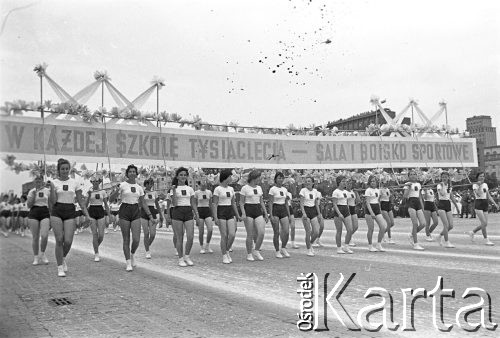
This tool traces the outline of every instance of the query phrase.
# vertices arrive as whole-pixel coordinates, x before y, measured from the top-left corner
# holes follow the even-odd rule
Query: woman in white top
[[[106,191],[101,188],[102,179],[95,176],[91,176],[90,181],[92,184],[92,189],[89,189],[87,199],[87,206],[89,215],[91,219],[90,229],[91,229],[93,240],[92,240],[94,252],[94,262],[100,262],[99,247],[103,241],[104,235],[104,231],[107,226],[105,216],[110,214],[108,203],[108,197]]]
[[[201,248],[200,251],[201,254],[209,253],[213,253],[213,251],[210,247],[210,242],[212,237],[213,231],[213,223],[211,211],[212,209],[212,192],[207,189],[206,181],[200,181],[199,184],[200,188],[194,192],[197,200],[197,206],[199,217],[197,224],[199,232],[199,243]],[[204,233],[205,223],[207,227],[206,241],[204,245]]]
[[[262,262],[263,258],[260,252],[261,246],[263,242],[265,230],[265,225],[269,220],[263,199],[263,193],[262,188],[258,185],[258,181],[261,175],[259,171],[250,171],[247,182],[249,183],[241,188],[239,201],[246,230],[247,237],[246,238],[247,260],[250,261],[258,260]],[[255,238],[255,248],[253,248],[254,236]]]
[[[27,205],[27,196],[23,195],[22,195],[20,199],[20,202],[18,206],[18,218],[20,226],[21,236],[24,237],[25,235],[25,230],[27,227],[27,217],[29,213],[29,209]]]
[[[417,233],[425,228],[425,218],[423,212],[423,204],[421,195],[420,191],[422,186],[417,181],[417,174],[413,169],[409,174],[409,182],[406,183],[404,189],[404,198],[407,199],[408,210],[412,223],[412,232],[408,235],[408,239],[414,250],[425,250],[418,242]]]
[[[75,230],[75,207],[74,202],[75,198],[80,206],[87,222],[91,221],[82,194],[82,187],[80,183],[69,177],[70,167],[70,162],[64,159],[59,159],[57,165],[58,178],[51,182],[50,204],[52,205],[50,222],[53,229],[56,243],[55,248],[55,253],[58,269],[58,276],[65,277],[68,269],[66,259],[71,247]]]
[[[305,231],[305,241],[307,249],[307,255],[311,257],[315,255],[312,244],[317,238],[319,234],[319,229],[320,225],[318,219],[322,217],[319,208],[318,191],[314,187],[314,181],[312,177],[307,177],[305,180],[305,187],[301,189],[299,194],[300,198],[300,206],[302,214],[302,219]]]
[[[45,184],[42,176],[37,176],[34,181],[36,186],[28,192],[28,199],[27,204],[30,209],[28,216],[28,222],[32,236],[32,248],[34,256],[33,265],[38,265],[40,260],[41,260],[43,264],[48,264],[49,262],[45,254],[45,252],[47,245],[50,226],[50,214],[48,205],[50,194],[50,184]]]
[[[491,196],[489,192],[488,185],[484,181],[485,177],[484,173],[480,172],[476,175],[477,183],[473,184],[473,190],[475,197],[475,204],[474,206],[476,214],[480,221],[480,225],[468,233],[473,242],[475,233],[481,230],[484,238],[484,244],[489,246],[493,246],[495,244],[490,240],[488,239],[487,232],[486,228],[488,224],[488,201],[491,201],[496,207],[498,209],[498,205]]]
[[[358,216],[356,212],[356,204],[359,203],[359,196],[357,192],[353,188],[353,180],[349,178],[346,182],[347,200],[350,215],[352,226],[352,234],[350,242],[347,244],[350,246],[356,246],[352,238],[357,231],[359,226]]]
[[[448,237],[449,236],[449,232],[453,227],[453,215],[451,209],[451,202],[456,206],[456,202],[454,197],[452,193],[452,187],[448,172],[441,172],[441,182],[437,186],[437,190],[439,201],[438,206],[438,210],[439,216],[443,224],[443,229],[439,236],[439,240],[438,241],[440,245],[444,245],[445,248],[454,248],[454,245],[451,244]],[[442,237],[444,237],[444,244],[442,241]]]
[[[431,242],[435,239],[432,238],[432,233],[438,225],[438,216],[434,192],[432,188],[422,188],[421,192],[424,202],[424,206],[423,211],[426,222],[425,228],[426,236],[426,241]],[[430,224],[431,218],[433,222],[432,227]]]
[[[387,232],[388,238],[387,243],[391,244],[395,244],[395,242],[392,238],[391,229],[394,225],[393,202],[393,197],[389,188],[386,182],[381,182],[380,195],[380,206],[382,215],[386,221],[387,227],[386,234]]]
[[[290,225],[289,221],[290,217],[290,212],[288,206],[287,207],[288,192],[286,188],[282,186],[284,178],[283,172],[276,172],[274,179],[275,185],[270,188],[269,193],[269,213],[271,216],[271,222],[273,229],[273,243],[275,250],[275,257],[280,258],[289,258],[290,256],[286,249],[289,238],[289,229]],[[280,250],[279,241],[281,237],[281,248]],[[279,228],[281,223],[281,229]]]
[[[156,233],[156,225],[159,219],[160,224],[164,223],[163,222],[163,215],[158,211],[160,210],[159,199],[157,192],[153,190],[154,184],[154,180],[151,178],[144,180],[144,186],[145,192],[144,198],[145,202],[148,207],[148,210],[141,208],[141,221],[142,227],[144,234],[144,245],[146,253],[146,259],[151,259],[150,247],[155,239]],[[148,211],[153,217],[154,221],[150,221],[148,215]]]
[[[387,225],[384,218],[381,213],[380,202],[380,191],[377,187],[377,180],[375,176],[371,175],[368,180],[368,187],[365,192],[367,216],[367,223],[368,229],[367,236],[369,247],[369,252],[386,251],[381,245],[382,240],[383,240]],[[372,237],[374,230],[374,220],[376,221],[379,227],[379,231],[377,241],[375,248],[372,244]]]
[[[140,213],[140,206],[147,210],[149,220],[154,221],[153,217],[149,212],[149,210],[144,200],[144,189],[135,181],[138,175],[138,171],[137,167],[133,165],[129,165],[125,171],[126,181],[120,183],[117,189],[111,193],[109,199],[114,200],[119,196],[121,203],[118,215],[123,241],[123,250],[126,261],[126,271],[132,271],[136,264],[134,255],[140,243],[141,226]],[[129,242],[132,235],[132,243]]]
[[[232,171],[229,169],[225,169],[220,172],[219,178],[220,185],[216,187],[213,194],[212,209],[212,214],[214,217],[214,222],[219,228],[221,238],[220,242],[220,246],[224,264],[228,264],[232,262],[229,252],[235,238],[236,226],[235,215],[238,220],[241,220],[238,210],[236,206],[234,189],[228,185],[232,180]]]
[[[172,181],[172,186],[171,195],[173,208],[172,211],[172,221],[174,232],[176,239],[175,243],[179,259],[178,264],[180,267],[193,266],[194,264],[189,255],[193,244],[194,236],[194,229],[193,212],[197,222],[199,217],[196,205],[196,198],[193,189],[187,185],[187,180],[189,175],[187,168],[181,167],[176,170],[175,176]],[[184,231],[186,234],[186,240],[185,251],[183,247]]]
[[[352,230],[352,221],[347,200],[348,196],[348,192],[346,189],[346,177],[342,176],[338,176],[336,179],[337,187],[332,194],[334,213],[333,213],[336,230],[336,238],[337,254],[346,254],[344,253],[352,254],[353,252],[348,245],[351,241],[353,231]],[[342,231],[345,224],[346,230],[345,242],[342,246]]]
[[[116,231],[118,226],[119,221],[119,217],[118,215],[120,206],[120,202],[117,200],[110,202],[110,222],[112,223],[113,227],[113,231],[117,232]]]
[[[323,233],[324,229],[324,219],[325,218],[322,217],[318,218],[319,228],[318,236],[314,243],[312,243],[312,246],[315,247],[321,247],[325,246],[320,242],[320,239]],[[318,190],[318,206],[321,214],[322,216],[321,209],[321,202],[323,198],[321,191]]]
[[[297,249],[301,247],[295,242],[295,221],[294,210],[292,205],[293,197],[291,192],[290,191],[291,189],[290,184],[286,183],[288,184],[284,184],[284,186],[287,190],[287,197],[286,204],[289,211],[290,216],[289,220],[290,230],[290,244],[293,249]]]
[[[11,215],[11,206],[9,203],[9,196],[7,195],[3,195],[2,200],[0,204],[0,224],[4,237],[8,237],[8,233],[7,226],[9,224]]]

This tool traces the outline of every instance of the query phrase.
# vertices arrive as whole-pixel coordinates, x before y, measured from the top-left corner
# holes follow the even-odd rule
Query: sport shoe
[[[412,234],[410,234],[412,233],[408,234],[408,240],[411,245],[414,245],[414,242]]]
[[[214,252],[210,247],[208,243],[205,248],[205,250],[206,252],[211,254],[212,253]]]
[[[291,247],[294,249],[298,249],[301,247],[293,241],[291,243]]]
[[[433,242],[434,241],[434,237],[433,239],[432,235],[428,235],[430,236],[426,236],[425,240],[428,242]]]
[[[349,254],[353,254],[354,252],[350,249],[348,245],[344,245],[342,248],[343,251]]]
[[[311,248],[307,250],[307,256],[313,257],[314,256],[315,256],[314,250],[312,248],[311,246]]]
[[[391,238],[389,238],[387,243],[390,244],[396,244],[396,242]]]
[[[25,232],[23,229],[21,232],[21,237],[25,237]]]
[[[232,263],[232,259],[228,251],[226,254],[226,255],[228,258],[230,263]]]
[[[49,264],[49,261],[46,256],[44,252],[42,252],[40,256],[42,263],[46,265]]]
[[[95,262],[99,262],[100,261],[100,257],[98,253],[97,252],[94,256],[94,260]]]
[[[495,244],[495,243],[491,241],[487,238],[488,239],[485,239],[484,245],[490,246],[494,246]]]
[[[356,244],[352,241],[349,242],[351,243],[347,244],[352,247],[356,247]]]
[[[337,247],[337,254],[344,254],[347,252],[344,252],[344,251],[341,247]]]
[[[106,228],[105,227],[104,234],[108,234],[108,229]]]
[[[275,253],[275,257],[278,258],[283,258],[283,256],[280,251],[276,251]]]
[[[469,235],[471,241],[474,242],[474,235],[475,235],[473,231],[469,231],[467,234]]]
[[[324,247],[324,246],[320,241],[318,238],[316,241],[316,244],[320,247]]]
[[[223,255],[223,261],[222,259],[223,264],[230,264],[229,257],[228,259],[227,255]]]
[[[420,251],[425,250],[420,244],[416,243],[413,245],[413,249],[415,250],[419,250]]]
[[[3,236],[7,238],[9,236],[8,232],[4,231],[2,231]]]
[[[39,260],[38,256],[35,256],[32,264],[33,265],[35,266],[39,264]]]
[[[147,250],[145,257],[147,259],[151,259],[151,257],[152,257],[150,252],[148,251]]]
[[[384,237],[382,241],[383,243],[387,243],[389,241]]]
[[[290,255],[286,249],[287,248],[282,248],[281,251],[282,256],[286,258],[289,258],[290,256]]]
[[[381,243],[377,243],[376,245],[375,243],[375,247],[378,251],[382,252],[385,252],[386,250],[382,247]]]
[[[229,250],[229,252],[233,252],[232,246]]]
[[[64,272],[63,266],[58,266],[58,277],[66,277],[65,270]]]
[[[369,245],[368,248],[369,252],[378,252],[378,251],[373,245]]]
[[[66,264],[66,260],[67,259],[63,258],[63,262],[62,267],[63,267],[63,271],[66,272],[68,271],[67,262]]]
[[[189,255],[185,255],[184,257],[184,261],[186,262],[188,266],[193,266],[194,264],[192,260],[190,259]]]
[[[447,248],[455,248],[455,246],[448,241],[447,241],[445,242],[444,243],[444,247]]]
[[[126,271],[133,271],[133,266],[132,268],[131,262],[132,261],[128,260],[126,262]]]
[[[178,263],[179,266],[182,267],[186,267],[188,266],[184,259],[183,258],[179,258]]]
[[[249,261],[255,261],[255,260],[252,254],[247,254],[247,256],[246,260]]]
[[[259,250],[254,250],[253,253],[254,257],[258,260],[261,261],[265,260],[264,259]]]
[[[134,254],[131,254],[130,257],[130,259],[132,267],[136,267],[137,265],[136,261],[135,260]]]

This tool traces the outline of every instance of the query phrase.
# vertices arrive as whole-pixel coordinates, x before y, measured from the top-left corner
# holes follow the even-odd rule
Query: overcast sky
[[[185,117],[198,114],[206,121],[217,123],[235,121],[242,125],[276,126],[320,124],[369,110],[370,96],[375,95],[387,100],[385,106],[399,112],[411,98],[417,99],[422,110],[430,117],[439,109],[439,100],[447,100],[451,126],[465,129],[465,118],[477,114],[491,115],[497,127],[500,102],[500,1],[414,1],[392,0],[363,1],[359,0],[339,1],[298,0],[138,1],[2,0],[1,5],[1,83],[0,94],[2,101],[18,99],[33,101],[39,99],[39,81],[32,69],[36,63],[48,62],[47,73],[72,95],[92,82],[94,70],[106,70],[115,86],[131,101],[148,87],[154,76],[160,76],[166,83],[160,94],[160,109],[178,113]],[[46,99],[59,100],[46,83]],[[154,95],[143,107],[153,111],[156,105]],[[93,109],[100,105],[97,94],[89,103]],[[104,104],[109,108],[115,105],[107,93]],[[444,117],[437,123],[444,124]]]

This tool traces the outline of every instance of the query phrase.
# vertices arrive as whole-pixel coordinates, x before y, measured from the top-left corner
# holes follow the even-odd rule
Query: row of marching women
[[[165,194],[154,191],[152,178],[145,180],[143,185],[137,184],[138,168],[130,164],[125,171],[125,180],[111,189],[103,189],[99,178],[91,177],[92,188],[84,194],[82,184],[70,177],[70,162],[61,158],[57,165],[57,177],[46,182],[40,177],[35,178],[36,186],[28,193],[26,201],[28,223],[33,239],[34,266],[41,263],[47,264],[46,248],[49,229],[53,229],[55,240],[55,254],[58,276],[64,277],[68,271],[67,255],[70,251],[75,231],[75,219],[84,218],[80,223],[91,227],[95,262],[100,262],[99,251],[109,221],[117,222],[121,230],[127,271],[132,271],[136,265],[135,255],[139,246],[142,232],[147,258],[151,258],[151,246],[155,238],[157,225],[161,225],[166,216],[172,220],[173,242],[178,258],[177,264],[182,267],[193,266],[194,262],[191,255],[194,239],[194,225],[198,226],[200,253],[214,253],[210,245],[214,224],[218,227],[220,234],[220,251],[222,264],[232,264],[231,250],[235,237],[238,222],[243,221],[246,232],[246,261],[263,261],[262,246],[264,239],[266,224],[270,223],[273,230],[274,256],[279,259],[291,257],[289,250],[299,248],[295,235],[295,218],[291,206],[292,196],[284,181],[285,177],[280,171],[275,174],[273,187],[269,188],[267,206],[264,200],[259,171],[250,171],[246,184],[237,193],[232,186],[232,169],[221,170],[219,174],[219,185],[211,192],[202,181],[197,191],[188,185],[189,171],[181,166],[176,170],[170,190]],[[333,203],[334,214],[336,251],[338,255],[353,254],[355,245],[352,237],[358,229],[359,220],[355,208],[363,194],[368,246],[369,252],[382,252],[386,250],[383,245],[395,244],[390,230],[394,225],[391,190],[372,176],[368,179],[368,188],[362,192],[353,188],[353,181],[339,175],[336,179],[337,187],[330,196],[323,196],[315,187],[314,178],[306,177],[304,185],[298,194],[305,236],[306,255],[315,257],[314,247],[322,245],[320,240],[324,230],[324,221],[320,209],[320,199],[327,199]],[[408,182],[403,185],[404,197],[408,202],[408,209],[412,225],[407,237],[413,250],[425,250],[419,242],[417,234],[425,229],[425,241],[436,241],[446,248],[455,248],[449,239],[449,233],[453,228],[452,205],[456,205],[448,173],[443,172],[439,184],[435,187],[422,186],[417,180],[416,172],[410,172]],[[472,241],[477,232],[481,231],[485,245],[495,245],[488,238],[487,232],[488,218],[488,200],[498,206],[491,197],[484,179],[484,174],[480,173],[472,187],[475,197],[475,210],[480,224],[468,233]],[[3,201],[0,205],[0,221],[3,232],[12,212]],[[440,219],[442,226],[436,239],[432,235],[438,225]],[[204,231],[206,225],[207,229],[206,241],[204,245]],[[379,229],[374,240],[375,224]],[[160,197],[165,198],[166,208]],[[80,210],[76,210],[75,199]]]

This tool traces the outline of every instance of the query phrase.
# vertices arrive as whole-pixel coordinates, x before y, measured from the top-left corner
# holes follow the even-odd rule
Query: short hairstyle
[[[251,181],[256,179],[260,177],[261,176],[261,172],[257,170],[253,170],[249,173],[247,181],[249,184]]]
[[[274,179],[275,184],[276,182],[278,177],[282,177],[284,180],[284,174],[281,172],[276,172]]]
[[[341,175],[337,177],[336,176],[336,181],[338,187],[342,180],[343,180],[347,177]]]
[[[60,169],[61,167],[66,164],[71,168],[71,164],[70,163],[67,159],[62,158],[58,159],[57,166],[57,171],[59,175]]]
[[[128,179],[129,170],[130,171],[131,169],[135,169],[137,175],[138,173],[138,168],[134,165],[132,164],[130,165],[126,168],[125,175]]]
[[[224,169],[220,171],[219,179],[220,183],[221,183],[227,179],[227,178],[232,176],[232,170],[228,169]]]
[[[172,185],[178,186],[178,175],[182,172],[187,172],[185,173],[189,175],[189,172],[187,168],[183,167],[179,167],[175,172],[175,176],[172,181]]]

